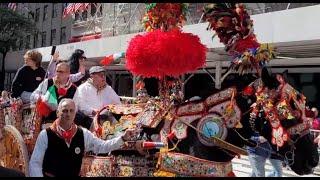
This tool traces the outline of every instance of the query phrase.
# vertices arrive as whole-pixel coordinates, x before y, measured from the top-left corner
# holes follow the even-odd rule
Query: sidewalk
[[[250,164],[248,158],[248,156],[244,156],[242,155],[240,159],[236,158],[235,157],[232,161],[233,167],[234,172],[237,177],[249,177],[251,173],[252,168],[251,170]],[[315,170],[314,174],[300,176],[296,174],[289,168],[283,168],[283,177],[320,177],[320,169],[319,164],[318,166]],[[268,159],[265,167],[266,169],[266,174],[271,171],[272,167]]]

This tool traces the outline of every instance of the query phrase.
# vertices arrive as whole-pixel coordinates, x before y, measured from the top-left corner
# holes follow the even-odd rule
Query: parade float
[[[135,102],[118,105],[107,105],[100,110],[95,117],[90,130],[101,139],[110,139],[121,134],[128,128],[137,129],[137,134],[120,149],[109,154],[99,154],[87,153],[83,159],[80,175],[88,177],[105,176],[159,176],[163,177],[184,176],[221,177],[234,176],[231,160],[238,155],[246,154],[245,146],[257,146],[248,139],[255,130],[265,137],[272,145],[272,153],[276,154],[298,174],[310,174],[319,161],[319,156],[316,148],[311,139],[309,119],[306,114],[305,107],[305,97],[286,82],[285,74],[272,74],[267,64],[275,55],[271,45],[258,43],[253,30],[253,23],[243,4],[237,3],[225,3],[209,4],[204,7],[204,19],[209,23],[208,30],[213,30],[224,45],[226,51],[232,58],[229,70],[242,76],[255,76],[255,80],[251,82],[235,82],[233,86],[220,90],[205,98],[196,100],[186,100],[182,91],[183,83],[181,76],[187,73],[192,73],[205,65],[206,55],[206,48],[195,35],[183,32],[181,28],[186,18],[187,3],[147,3],[143,22],[146,32],[132,38],[125,53],[126,69],[139,78],[136,88],[138,94]],[[28,161],[38,134],[41,129],[41,121],[36,108],[21,104],[18,100],[13,100],[8,107],[3,107],[0,114],[0,125],[5,124],[1,141],[1,165],[21,170],[28,175]],[[152,97],[148,96],[143,80],[147,77],[157,78],[159,83],[159,97]],[[136,147],[137,141],[141,142],[142,149]]]

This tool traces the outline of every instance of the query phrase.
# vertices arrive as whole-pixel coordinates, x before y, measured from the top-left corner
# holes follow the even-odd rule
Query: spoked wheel
[[[11,168],[22,172],[27,176],[28,176],[28,162],[29,160],[27,148],[24,142],[23,138],[20,133],[15,127],[10,125],[5,125],[3,131],[3,136],[0,140],[0,165],[7,168]]]

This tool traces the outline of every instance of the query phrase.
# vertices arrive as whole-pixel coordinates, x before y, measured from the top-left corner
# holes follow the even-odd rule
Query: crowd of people
[[[100,109],[109,104],[121,104],[120,98],[114,90],[106,83],[106,73],[104,67],[98,66],[93,66],[87,72],[85,69],[85,62],[86,58],[83,50],[77,49],[67,61],[59,60],[59,53],[57,52],[52,55],[47,70],[41,66],[42,60],[42,54],[36,50],[30,50],[25,53],[24,58],[25,64],[17,71],[12,84],[11,93],[11,98],[20,98],[25,103],[35,104],[42,118],[42,130],[37,139],[31,158],[29,168],[30,176],[79,176],[82,159],[84,152],[92,151],[95,153],[106,153],[120,148],[136,131],[128,128],[123,135],[110,140],[105,141],[96,137],[90,130],[93,118]],[[24,176],[19,172],[2,167],[0,169],[0,176],[3,174],[15,176]],[[7,91],[2,91],[1,102],[9,101],[9,95]],[[43,108],[47,108],[45,112]],[[139,148],[143,146],[136,146]]]

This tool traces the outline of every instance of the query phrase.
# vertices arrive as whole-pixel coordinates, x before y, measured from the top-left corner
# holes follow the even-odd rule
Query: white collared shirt
[[[103,89],[98,92],[96,88],[90,83],[87,80],[86,82],[80,85],[77,89],[73,99],[79,111],[83,112],[85,115],[92,116],[93,109],[94,110],[99,110],[105,106],[111,104],[121,104],[120,98],[112,88],[108,85]]]
[[[78,128],[82,128],[84,137],[84,151],[87,152],[92,151],[97,154],[103,153],[107,153],[121,148],[122,147],[124,143],[121,137],[121,136],[114,138],[110,140],[103,140],[95,136],[95,135],[85,128],[79,127],[78,125]],[[29,164],[29,176],[32,177],[43,177],[42,168],[44,156],[48,146],[48,138],[46,130],[45,129],[40,132],[40,133],[37,139]]]

